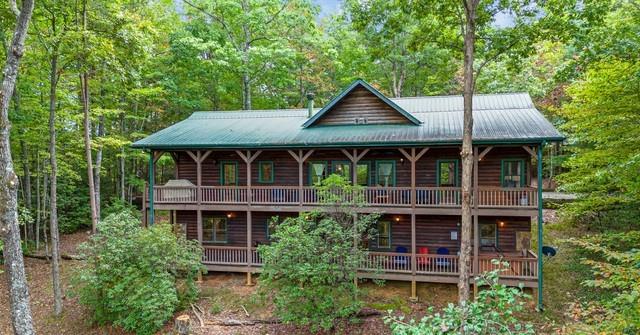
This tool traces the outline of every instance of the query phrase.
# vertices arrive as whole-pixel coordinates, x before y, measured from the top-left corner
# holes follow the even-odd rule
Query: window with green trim
[[[313,161],[309,163],[309,180],[311,185],[315,185],[321,183],[323,179],[327,178],[327,162],[322,162],[318,161],[314,162]]]
[[[221,180],[220,184],[224,186],[234,185],[238,185],[238,163],[231,161],[227,161],[225,162],[221,162],[220,169],[221,170],[220,175]]]
[[[459,160],[437,160],[437,185],[447,187],[453,187],[458,185],[459,175]]]
[[[227,217],[209,217],[203,219],[203,241],[207,242],[220,243],[227,243]]]
[[[480,247],[492,247],[497,246],[498,231],[496,223],[479,223],[480,239]]]
[[[376,161],[376,184],[380,186],[386,187],[395,186],[396,180],[396,166],[395,161]]]
[[[356,168],[357,178],[357,184],[361,186],[369,186],[371,182],[371,166],[370,162],[360,162],[358,163]]]
[[[271,161],[259,161],[258,164],[258,182],[263,183],[273,183],[274,181],[274,163]]]
[[[348,161],[333,161],[332,164],[332,174],[336,174],[341,176],[347,180],[351,180],[351,163]]]
[[[502,177],[502,183],[501,181],[503,187],[523,187],[525,184],[525,169],[524,160],[520,159],[506,159],[502,161],[501,173]]]
[[[377,247],[381,249],[391,249],[391,221],[377,221]]]

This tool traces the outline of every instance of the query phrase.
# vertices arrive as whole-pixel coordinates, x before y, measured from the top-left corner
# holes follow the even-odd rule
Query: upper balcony
[[[217,205],[243,205],[318,206],[324,204],[316,188],[309,186],[250,186],[203,186],[199,188],[195,186],[154,186],[153,204],[194,204]],[[457,187],[418,187],[414,190],[410,187],[363,187],[360,194],[364,206],[371,207],[412,207],[412,197],[415,193],[415,206],[426,208],[461,208],[461,189]],[[537,189],[530,187],[507,188],[486,186],[479,186],[477,192],[477,202],[478,208],[536,209],[538,205]],[[472,199],[474,206],[476,202],[475,197],[476,193],[472,191]],[[149,199],[147,190],[146,198]]]

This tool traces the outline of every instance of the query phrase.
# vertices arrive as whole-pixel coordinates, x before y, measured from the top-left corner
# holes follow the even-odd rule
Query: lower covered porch
[[[416,254],[416,270],[414,276],[412,267],[413,261],[413,255],[405,253],[370,251],[360,266],[358,276],[362,278],[425,282],[450,283],[457,283],[459,272],[459,255],[420,254]],[[509,266],[501,269],[500,280],[507,284],[514,285],[521,283],[526,287],[536,287],[538,275],[537,271],[537,256],[530,249],[524,255],[517,253],[504,254],[500,253],[481,252],[478,256],[477,269],[474,268],[473,275],[500,268],[492,261],[496,259],[508,262]],[[251,249],[250,253],[243,247],[208,246],[204,246],[203,262],[209,271],[242,272],[259,273],[263,264],[256,247]]]
[[[416,215],[415,224],[416,228],[415,237],[411,232],[411,215],[401,215],[385,214],[378,220],[377,235],[363,242],[370,253],[360,266],[359,277],[426,282],[457,283],[459,270],[460,217],[449,215]],[[270,222],[275,215],[281,219],[299,215],[293,212],[244,212],[203,211],[199,226],[196,211],[176,211],[175,216],[176,223],[181,224],[188,238],[200,240],[204,248],[203,261],[209,271],[240,272],[255,273],[260,271],[263,262],[257,250],[258,245],[270,243]],[[479,242],[478,255],[472,258],[473,272],[480,273],[497,268],[492,259],[500,259],[509,263],[509,267],[501,271],[501,279],[510,284],[522,283],[530,287],[536,287],[538,277],[537,256],[531,250],[531,217],[520,217],[480,216],[479,221]],[[412,252],[412,242],[415,242],[415,257]],[[251,228],[246,229],[249,221]]]

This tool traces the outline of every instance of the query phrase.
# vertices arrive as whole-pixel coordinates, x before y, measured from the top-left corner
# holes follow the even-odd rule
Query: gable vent
[[[368,123],[368,119],[365,117],[357,117],[354,119],[354,123],[357,124],[366,124]]]

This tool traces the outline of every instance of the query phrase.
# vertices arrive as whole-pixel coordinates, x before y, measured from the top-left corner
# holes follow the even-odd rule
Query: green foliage
[[[417,322],[412,319],[407,322],[404,316],[397,317],[390,315],[385,318],[385,323],[390,324],[393,335],[431,335],[460,334],[463,329],[466,334],[488,335],[515,334],[535,334],[532,325],[519,320],[516,314],[525,310],[525,300],[531,298],[520,288],[509,287],[498,283],[500,270],[495,270],[483,274],[477,278],[479,285],[487,285],[486,289],[480,290],[476,298],[463,307],[458,305],[450,304],[441,311],[436,313],[432,306],[428,310],[427,315]],[[494,264],[499,264],[504,268],[508,268],[508,263],[504,262],[500,264],[499,260],[493,260]]]
[[[176,311],[186,306],[197,297],[198,291],[195,280],[202,267],[200,261],[202,251],[196,242],[187,240],[182,236],[176,236],[168,225],[155,225],[147,229],[141,228],[139,220],[127,212],[112,214],[99,224],[97,234],[93,235],[89,241],[81,247],[82,253],[86,258],[81,269],[74,278],[74,293],[78,295],[81,303],[90,309],[93,321],[99,324],[111,323],[124,329],[139,334],[151,334],[158,330]]]
[[[107,217],[112,214],[125,213],[129,214],[135,217],[140,217],[140,212],[135,206],[131,205],[127,202],[125,202],[118,198],[114,198],[104,209],[102,212],[103,216]]]
[[[88,187],[81,181],[76,181],[64,177],[58,179],[58,209],[59,229],[61,233],[72,233],[82,228],[91,227],[91,222],[90,205],[88,200]]]
[[[624,334],[640,334],[640,248],[640,231],[631,231],[623,233],[606,233],[580,239],[570,239],[569,242],[582,249],[587,255],[582,262],[592,268],[593,278],[582,283],[587,287],[602,289],[609,294],[601,296],[600,300],[593,302],[597,305],[604,307],[602,311],[604,318],[596,314],[591,316],[589,321],[605,332]]]
[[[354,241],[361,241],[369,236],[371,225],[379,215],[362,215],[354,222],[354,210],[358,203],[358,188],[336,175],[332,175],[323,181],[318,188],[319,199],[325,204],[322,210],[309,213],[304,213],[297,217],[289,218],[278,224],[278,218],[274,218],[275,231],[271,236],[272,244],[260,246],[258,250],[262,257],[264,265],[260,280],[261,289],[268,294],[272,294],[277,314],[285,323],[310,326],[313,332],[321,328],[327,330],[333,327],[336,319],[352,317],[362,306],[355,283],[357,267],[366,256],[366,251],[360,246],[354,247]]]
[[[561,113],[567,121],[563,129],[570,134],[573,145],[570,149],[571,153],[564,166],[569,170],[558,178],[564,189],[580,195],[579,201],[566,206],[566,214],[577,219],[590,219],[602,212],[630,208],[637,208],[640,203],[640,176],[637,172],[640,168],[640,139],[637,135],[637,131],[640,127],[640,115],[637,111],[637,107],[640,103],[640,97],[637,93],[640,86],[640,62],[614,61],[594,63],[587,72],[584,79],[573,84],[568,90],[573,100],[562,108]]]

